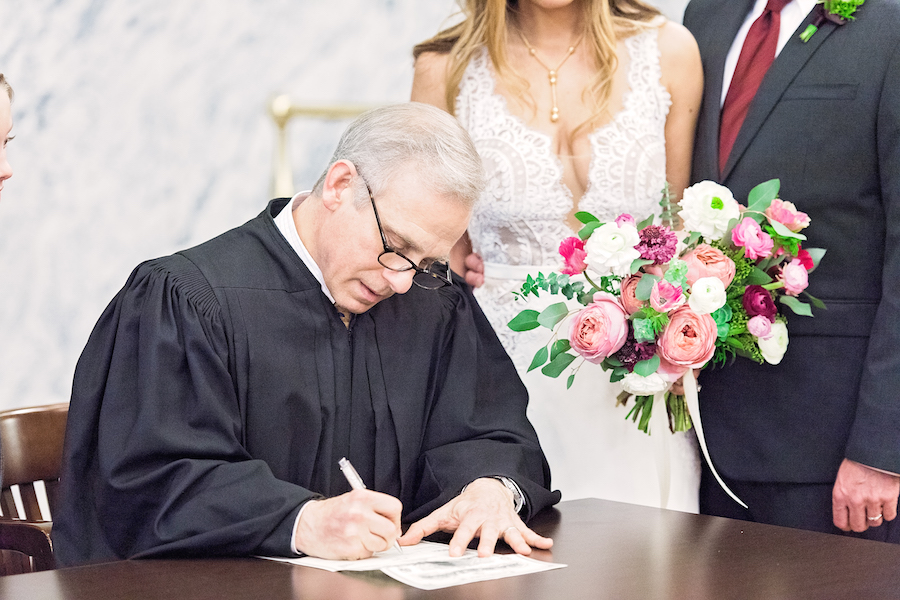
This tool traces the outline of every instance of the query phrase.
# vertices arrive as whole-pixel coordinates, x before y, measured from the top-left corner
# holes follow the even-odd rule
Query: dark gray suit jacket
[[[781,178],[781,197],[811,216],[807,246],[828,248],[828,254],[810,278],[809,292],[827,302],[827,311],[815,310],[815,318],[789,316],[790,346],[780,366],[758,365],[746,359],[702,375],[701,411],[713,462],[725,476],[745,481],[810,483],[833,482],[842,458],[900,473],[900,1],[868,0],[858,9],[856,20],[839,27],[826,22],[807,44],[797,38],[813,17],[807,18],[776,59],[758,90],[721,178],[717,166],[720,102],[725,58],[753,0],[691,0],[683,21],[697,39],[703,61],[706,88],[698,124],[692,180],[715,180],[729,187],[742,203],[753,186],[771,178]]]

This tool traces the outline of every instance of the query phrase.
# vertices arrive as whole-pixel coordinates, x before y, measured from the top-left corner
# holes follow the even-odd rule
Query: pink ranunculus
[[[577,275],[583,272],[586,267],[585,259],[587,255],[584,249],[584,241],[577,237],[572,236],[565,239],[560,243],[559,252],[565,261],[565,265],[561,272],[568,275]]]
[[[757,315],[749,319],[747,323],[747,330],[753,335],[759,338],[766,339],[771,335],[771,327],[772,323],[765,316]]]
[[[686,298],[681,287],[664,280],[660,280],[653,285],[650,296],[650,304],[657,312],[668,312],[680,306],[685,303]]]
[[[776,198],[765,211],[765,215],[771,220],[779,222],[794,232],[798,232],[806,227],[810,224],[810,220],[807,214],[797,210],[795,205],[790,202],[786,202]]]
[[[574,350],[588,361],[597,364],[620,349],[626,340],[628,332],[628,323],[625,311],[613,295],[603,292],[597,292],[594,296],[594,301],[579,312],[575,317],[571,327],[570,338],[570,345]]]
[[[756,221],[749,217],[745,217],[732,229],[732,241],[735,245],[744,247],[746,257],[751,259],[764,258],[771,256],[774,245],[774,241],[768,234],[764,232]]]
[[[698,315],[686,305],[669,313],[669,323],[659,336],[657,343],[660,356],[673,364],[690,368],[701,368],[711,359],[715,351],[715,342],[717,338],[717,326],[711,315]]]
[[[638,300],[635,295],[636,288],[643,274],[638,272],[622,280],[621,285],[621,303],[628,315],[636,313],[647,305],[647,301]]]
[[[751,285],[746,287],[742,299],[742,305],[749,317],[760,315],[768,319],[770,323],[774,323],[777,309],[772,298],[771,293],[760,285]]]
[[[808,284],[808,273],[801,259],[795,258],[789,263],[783,266],[778,276],[778,280],[784,284],[785,293],[789,295],[796,296],[807,288]]]
[[[701,244],[692,250],[686,253],[682,258],[688,265],[687,280],[688,284],[692,286],[700,279],[706,277],[715,277],[721,280],[726,289],[735,277],[735,263],[721,251],[707,244]]]
[[[636,222],[632,215],[626,213],[622,213],[615,219],[615,223],[620,227],[624,224],[627,224],[633,227],[636,227]]]

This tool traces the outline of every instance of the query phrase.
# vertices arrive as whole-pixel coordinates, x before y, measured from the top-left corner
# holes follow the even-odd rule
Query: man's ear
[[[338,209],[344,201],[348,200],[352,201],[353,197],[352,182],[353,178],[357,174],[355,166],[351,162],[344,160],[338,160],[328,170],[323,182],[322,197],[323,204],[328,210],[333,211]]]

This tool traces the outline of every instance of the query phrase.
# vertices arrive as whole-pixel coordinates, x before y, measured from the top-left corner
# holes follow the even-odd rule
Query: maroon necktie
[[[791,0],[769,0],[763,12],[750,28],[740,53],[733,77],[722,108],[719,147],[719,170],[723,171],[739,131],[748,111],[749,106],[775,56],[780,28],[780,12]]]

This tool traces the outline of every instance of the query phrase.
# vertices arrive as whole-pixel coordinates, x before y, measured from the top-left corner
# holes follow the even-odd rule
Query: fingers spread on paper
[[[404,545],[417,543],[421,538],[437,531],[454,532],[450,545],[450,556],[461,556],[475,536],[479,538],[478,551],[479,557],[492,555],[498,540],[502,538],[517,553],[525,555],[530,554],[532,547],[547,549],[552,545],[552,540],[540,536],[529,529],[514,511],[511,492],[501,483],[494,479],[486,478],[473,481],[463,493],[418,522],[414,523],[400,541]]]

